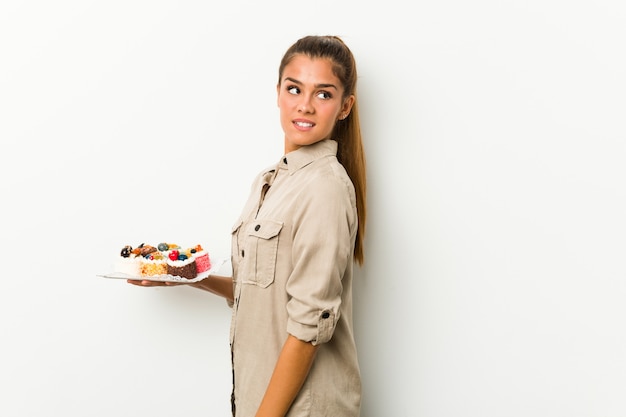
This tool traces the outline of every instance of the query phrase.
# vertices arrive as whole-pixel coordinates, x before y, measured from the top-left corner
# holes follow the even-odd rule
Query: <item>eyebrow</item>
[[[319,83],[321,84],[315,84],[315,87],[318,88],[332,88],[336,90],[337,90],[337,87],[333,84]],[[293,83],[298,85],[302,85],[303,84],[301,81],[294,79],[290,77],[285,77],[284,81],[289,81]]]

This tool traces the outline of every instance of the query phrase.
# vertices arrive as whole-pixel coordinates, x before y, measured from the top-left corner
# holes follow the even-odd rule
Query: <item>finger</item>
[[[146,287],[159,286],[163,286],[163,283],[159,282],[152,281],[146,280],[136,280],[131,279],[127,280],[127,282],[133,285]]]
[[[167,286],[176,286],[183,285],[186,284],[182,282],[166,281],[163,283]]]

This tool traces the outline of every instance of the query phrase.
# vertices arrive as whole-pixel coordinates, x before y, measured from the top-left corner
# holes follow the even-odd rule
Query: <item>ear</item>
[[[277,106],[279,105],[278,100],[280,93],[280,84],[277,84],[276,88],[277,96]]]
[[[342,108],[340,114],[340,119],[342,120],[346,118],[349,114],[355,102],[355,97],[354,95],[350,95],[350,96],[343,100]]]

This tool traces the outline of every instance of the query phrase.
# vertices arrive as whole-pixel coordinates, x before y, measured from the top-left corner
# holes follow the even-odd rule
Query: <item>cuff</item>
[[[304,325],[289,319],[287,325],[287,332],[297,338],[306,342],[310,342],[314,345],[316,345],[328,342],[332,337],[336,323],[336,316],[332,310],[321,310],[317,316],[317,326]]]

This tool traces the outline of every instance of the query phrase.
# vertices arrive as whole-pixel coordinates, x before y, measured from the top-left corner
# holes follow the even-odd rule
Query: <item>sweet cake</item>
[[[141,257],[136,254],[132,253],[133,248],[128,245],[121,249],[120,256],[115,260],[114,267],[114,271],[122,273],[131,276],[136,276],[140,275],[140,267]]]
[[[169,251],[169,253],[166,261],[167,267],[167,274],[193,280],[197,275],[196,259],[192,256],[191,257],[186,253],[176,249]]]
[[[146,256],[141,258],[140,265],[140,276],[147,276],[162,275],[167,274],[167,267],[166,260],[162,253],[158,251],[153,252]]]
[[[114,266],[115,272],[122,273],[131,277],[143,277],[159,275],[171,275],[193,280],[200,274],[210,270],[211,264],[208,252],[199,245],[183,250],[178,244],[162,242],[155,247],[143,243],[135,248],[128,245],[124,246],[115,261]]]
[[[191,249],[192,256],[194,257],[196,263],[197,273],[199,274],[203,273],[207,271],[211,268],[211,263],[210,258],[208,252],[201,247],[201,245],[197,245],[196,247]]]

